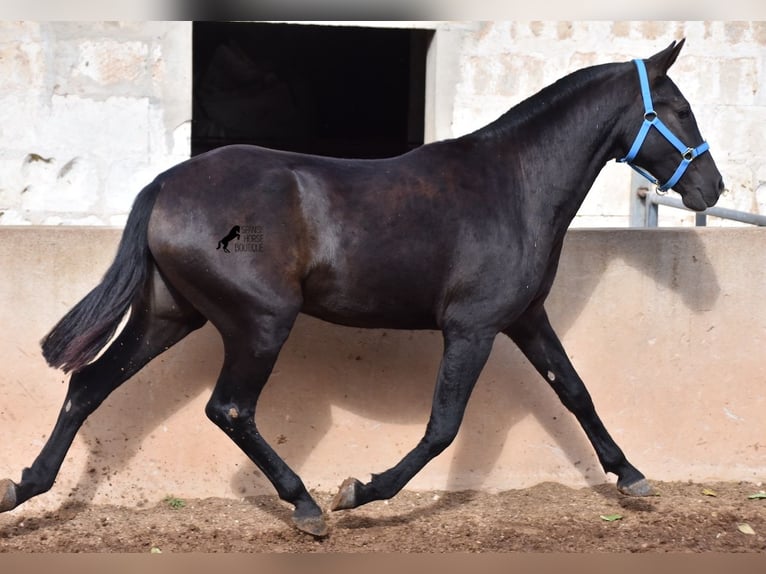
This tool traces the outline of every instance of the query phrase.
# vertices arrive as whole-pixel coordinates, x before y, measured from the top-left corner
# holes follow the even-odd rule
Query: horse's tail
[[[66,372],[79,370],[94,358],[114,334],[122,318],[129,309],[137,294],[141,292],[149,275],[151,255],[148,248],[147,233],[150,216],[158,193],[162,185],[156,180],[141,191],[134,201],[114,260],[99,284],[68,312],[44,338],[41,342],[43,356],[52,367],[60,368]]]

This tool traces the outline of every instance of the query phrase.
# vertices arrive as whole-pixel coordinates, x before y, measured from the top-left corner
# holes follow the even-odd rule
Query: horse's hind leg
[[[205,323],[204,318],[182,301],[175,298],[155,273],[153,289],[147,293],[144,300],[133,305],[130,317],[124,329],[100,357],[71,376],[63,406],[51,435],[33,464],[23,471],[21,481],[17,484],[8,479],[0,481],[0,512],[10,510],[27,500],[50,489],[78,430],[89,415],[106,399],[109,394],[138,371],[153,358]]]
[[[240,316],[234,328],[225,330],[230,335],[224,335],[225,362],[211,398],[206,407],[207,416],[228,435],[257,466],[272,483],[281,499],[294,505],[293,522],[301,530],[316,536],[325,536],[328,531],[322,511],[310,495],[299,477],[279,456],[259,433],[255,418],[257,400],[273,368],[280,350],[287,337],[297,315],[299,306],[290,306],[279,311],[252,317]]]
[[[629,463],[623,452],[608,433],[596,412],[593,402],[583,382],[572,365],[558,337],[550,324],[545,309],[541,306],[529,311],[505,332],[517,345],[537,370],[548,382],[557,394],[564,405],[574,414],[590,441],[605,471],[615,473],[618,478],[617,486],[621,492],[635,496],[647,496],[652,494],[651,486],[642,473]]]

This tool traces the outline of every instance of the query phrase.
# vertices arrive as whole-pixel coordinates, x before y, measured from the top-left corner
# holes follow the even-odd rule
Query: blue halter
[[[646,68],[643,60],[637,59],[634,62],[638,71],[645,113],[643,123],[627,155],[617,161],[629,164],[634,170],[657,186],[658,191],[664,192],[671,188],[678,182],[694,159],[709,149],[709,145],[705,142],[694,148],[684,145],[659,118],[653,108]],[[682,157],[681,162],[671,177],[664,184],[660,185],[659,180],[641,168],[632,163],[644,142],[652,125],[678,150]]]

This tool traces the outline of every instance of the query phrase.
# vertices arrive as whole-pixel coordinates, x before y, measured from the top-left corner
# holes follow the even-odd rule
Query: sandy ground
[[[299,553],[316,552],[411,552],[430,553],[453,552],[685,552],[766,553],[766,499],[753,497],[764,490],[763,485],[748,483],[654,483],[659,496],[640,499],[624,497],[611,484],[575,490],[552,482],[530,488],[493,494],[484,492],[403,492],[390,501],[373,503],[357,509],[329,514],[330,536],[319,540],[298,531],[290,525],[291,508],[270,495],[243,499],[164,500],[152,507],[138,508],[100,505],[66,504],[56,511],[38,515],[24,512],[23,506],[0,517],[0,552],[124,552],[128,553],[255,552]],[[313,493],[322,505],[329,506],[332,493]]]

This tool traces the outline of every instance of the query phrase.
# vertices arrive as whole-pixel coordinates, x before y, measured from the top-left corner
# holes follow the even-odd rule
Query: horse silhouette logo
[[[229,242],[235,239],[240,240],[240,225],[234,225],[227,235],[222,238],[218,243],[217,249],[223,248],[223,252],[230,253],[228,246]]]

